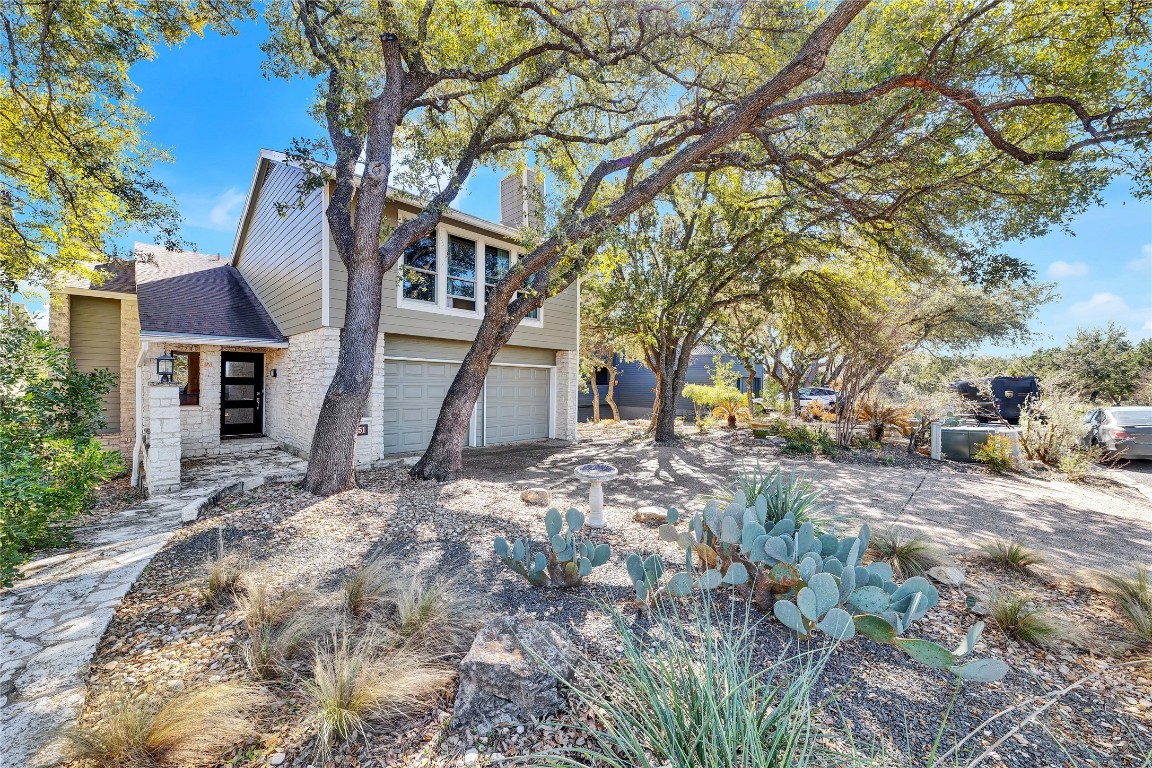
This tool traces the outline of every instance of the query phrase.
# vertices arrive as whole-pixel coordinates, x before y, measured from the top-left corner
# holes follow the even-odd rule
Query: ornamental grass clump
[[[918,532],[908,532],[893,528],[886,531],[874,533],[870,541],[870,550],[874,560],[888,562],[897,578],[903,579],[913,576],[925,576],[931,568],[945,565],[949,562],[947,556]]]
[[[423,576],[415,568],[405,569],[393,569],[383,600],[393,614],[395,625],[393,631],[403,645],[421,650],[437,658],[450,658],[459,656],[470,646],[477,628],[479,613],[475,604],[464,597],[454,581],[438,581]]]
[[[294,589],[279,593],[274,592],[265,576],[258,573],[249,573],[240,578],[243,589],[236,602],[250,636],[243,650],[244,658],[251,671],[260,679],[272,679],[280,675],[288,661],[300,657],[308,650],[316,637],[324,633],[331,625],[331,620],[317,605],[317,596],[305,590]]]
[[[347,627],[332,632],[328,640],[318,644],[314,652],[312,678],[301,681],[301,686],[311,710],[311,719],[318,736],[317,745],[321,752],[364,732],[370,722],[408,714],[418,709],[430,706],[451,681],[453,673],[412,648],[386,649],[372,630],[355,637]]]
[[[1030,597],[1012,593],[994,593],[989,603],[989,616],[1005,634],[1020,642],[1046,648],[1052,648],[1062,645],[1084,646],[1087,642],[1087,635],[1082,629],[1053,615],[1049,609],[1038,605]]]
[[[93,724],[73,727],[63,732],[68,758],[80,764],[100,768],[184,768],[219,764],[228,752],[258,733],[253,720],[267,703],[267,697],[260,688],[229,683],[188,690],[160,704],[126,696],[101,708],[99,717]]]
[[[706,600],[692,604],[686,617],[670,606],[656,606],[653,613],[654,626],[641,634],[613,607],[605,607],[617,633],[622,651],[617,660],[604,666],[588,659],[577,682],[571,685],[572,696],[587,710],[596,713],[596,719],[572,725],[584,738],[584,746],[557,747],[552,753],[535,755],[533,764],[574,768],[592,765],[628,768],[641,765],[674,768],[796,767],[821,764],[833,757],[826,744],[836,735],[825,731],[817,721],[813,690],[827,660],[828,649],[803,651],[791,649],[778,659],[766,661],[756,647],[760,627],[745,608],[734,608],[727,617]]]
[[[1017,540],[997,539],[989,542],[982,543],[979,548],[984,557],[1003,568],[1027,574],[1031,573],[1033,568],[1043,563],[1044,559],[1039,553]]]
[[[1131,624],[1138,644],[1152,644],[1152,579],[1148,568],[1138,567],[1132,575],[1122,574],[1099,574],[1098,577],[1105,595],[1110,598]]]

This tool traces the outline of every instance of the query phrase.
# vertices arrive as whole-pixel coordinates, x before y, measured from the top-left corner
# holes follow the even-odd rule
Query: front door
[[[262,398],[263,392],[263,353],[250,353],[222,352],[221,357],[222,370],[221,417],[221,435],[261,435],[263,430]]]

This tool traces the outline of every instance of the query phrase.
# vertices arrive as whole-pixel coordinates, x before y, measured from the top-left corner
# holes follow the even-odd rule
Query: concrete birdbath
[[[603,497],[602,484],[616,478],[618,474],[617,468],[611,465],[600,463],[592,463],[577,467],[574,472],[577,477],[590,483],[589,498],[590,514],[585,524],[594,528],[601,528],[605,526],[606,522],[603,511]]]

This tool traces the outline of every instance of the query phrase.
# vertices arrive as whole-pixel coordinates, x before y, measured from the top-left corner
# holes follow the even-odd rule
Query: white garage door
[[[487,389],[485,401],[486,415],[485,424],[486,436],[485,443],[489,445],[547,438],[549,433],[549,388],[550,372],[548,368],[540,368],[509,366],[492,366],[486,379]]]
[[[383,449],[385,453],[419,452],[424,450],[430,441],[442,403],[458,368],[458,364],[393,360],[384,360],[384,375],[382,429]]]

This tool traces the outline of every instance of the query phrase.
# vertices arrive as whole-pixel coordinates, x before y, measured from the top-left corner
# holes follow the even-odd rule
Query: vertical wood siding
[[[120,432],[120,390],[119,386],[121,333],[120,322],[121,300],[73,295],[70,299],[70,335],[71,355],[80,371],[89,372],[101,369],[109,369],[116,377],[117,385],[103,396],[105,417],[108,433]]]

